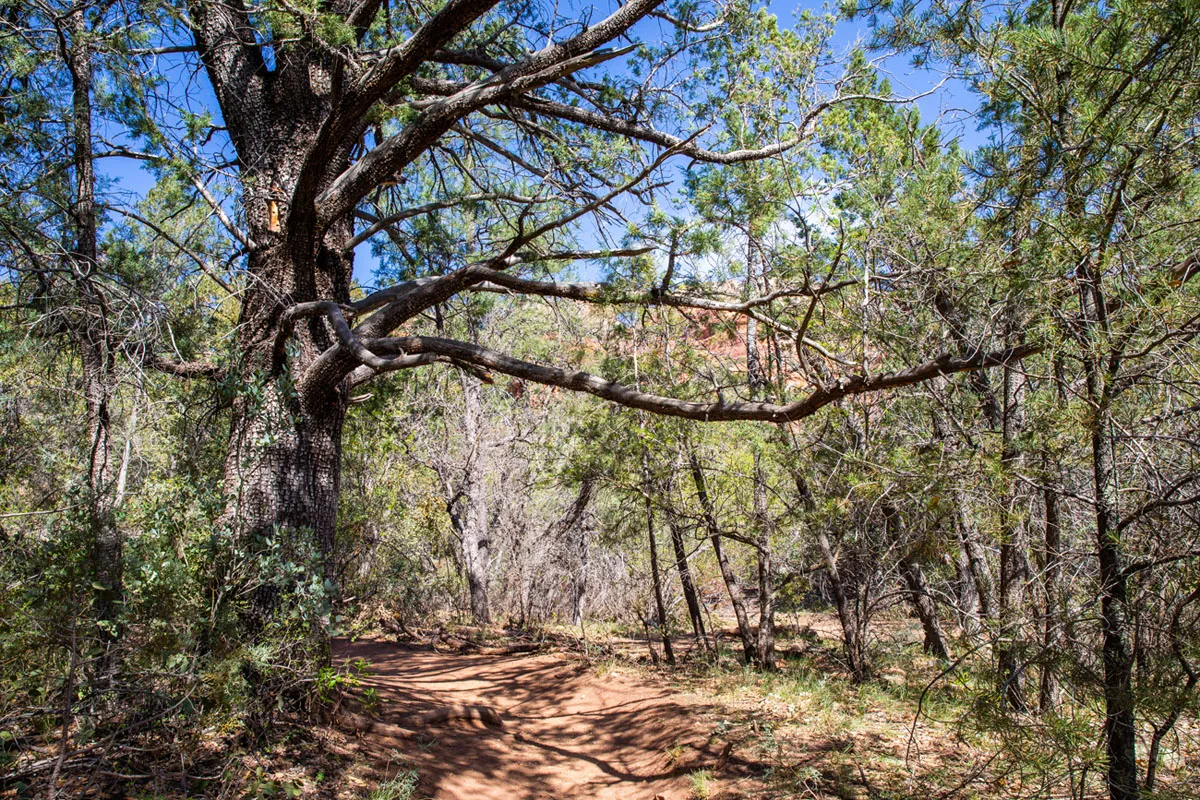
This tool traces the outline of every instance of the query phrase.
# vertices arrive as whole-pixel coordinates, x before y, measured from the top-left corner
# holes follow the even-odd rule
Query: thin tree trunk
[[[1061,529],[1059,510],[1059,495],[1054,486],[1055,482],[1046,482],[1043,488],[1045,562],[1043,572],[1045,602],[1043,632],[1043,645],[1044,651],[1039,696],[1039,710],[1044,713],[1052,710],[1059,705],[1060,691],[1056,671],[1058,666],[1057,659],[1065,616],[1062,601],[1064,594],[1061,584],[1062,558]],[[1044,465],[1047,469],[1052,468],[1047,455]]]
[[[689,463],[705,523],[730,600],[737,622],[739,636],[743,646],[744,657],[747,664],[757,664],[757,648],[753,637],[742,591],[735,573],[722,547],[720,531],[711,499],[707,492],[703,471],[693,449],[689,453]]]
[[[1044,567],[1045,621],[1043,636],[1045,655],[1039,698],[1039,708],[1044,713],[1057,707],[1062,697],[1057,672],[1063,651],[1062,643],[1066,637],[1075,649],[1074,627],[1068,609],[1068,592],[1063,584],[1063,532],[1060,507],[1062,498],[1063,476],[1054,456],[1047,451],[1043,453],[1043,468],[1047,476],[1043,489],[1045,563]],[[1065,408],[1068,401],[1064,359],[1061,354],[1056,354],[1053,360],[1054,383],[1060,405]]]
[[[1102,407],[1093,426],[1092,439],[1096,501],[1096,521],[1101,580],[1101,616],[1103,635],[1104,691],[1106,711],[1105,727],[1108,743],[1108,783],[1112,800],[1133,800],[1138,796],[1136,748],[1135,701],[1132,688],[1133,652],[1130,642],[1128,595],[1125,561],[1119,534],[1114,530],[1113,510],[1116,500],[1114,458],[1107,409]]]
[[[960,514],[959,535],[961,547],[969,568],[969,573],[973,582],[981,616],[985,619],[993,618],[995,612],[994,583],[991,571],[988,564],[985,550],[976,538],[970,526],[966,509],[960,505]]]
[[[562,535],[569,535],[573,528],[579,529],[574,548],[578,557],[576,574],[572,594],[572,624],[577,626],[582,624],[584,615],[584,602],[586,594],[591,531],[587,508],[591,501],[595,480],[590,476],[583,478],[577,497],[568,510],[561,524]]]
[[[759,626],[757,646],[758,661],[761,668],[773,672],[777,667],[775,659],[775,603],[773,593],[773,568],[770,531],[766,500],[766,485],[759,456],[756,452],[754,459],[754,508],[758,534],[756,539],[757,551],[759,595]]]
[[[1086,390],[1093,417],[1089,420],[1093,463],[1094,505],[1099,562],[1105,714],[1108,766],[1107,781],[1111,800],[1135,800],[1139,795],[1136,749],[1136,704],[1132,684],[1134,657],[1130,634],[1130,615],[1124,545],[1117,523],[1119,506],[1111,409],[1113,376],[1119,368],[1120,360],[1116,353],[1102,359],[1092,349],[1108,335],[1107,308],[1100,277],[1089,262],[1085,261],[1080,266],[1079,296],[1081,313],[1089,337],[1082,342]]]
[[[980,620],[979,597],[974,578],[970,565],[970,559],[964,548],[960,546],[955,553],[954,559],[956,600],[960,626],[967,635],[972,636],[980,632]]]
[[[668,510],[668,523],[678,572],[694,635],[698,641],[704,642],[707,648],[706,637],[698,595],[689,567],[685,545],[679,521],[675,515]]]
[[[767,491],[760,453],[755,452],[753,471],[753,498],[757,552],[757,571],[759,594],[759,628],[756,648],[758,664],[765,670],[775,671],[775,613],[773,591],[773,570],[770,528],[767,506]],[[751,400],[759,400],[767,387],[767,378],[760,352],[757,319],[748,317],[746,333],[746,358],[749,393]],[[751,220],[747,246],[747,272],[745,293],[748,297],[758,290],[763,271],[763,253],[755,229],[755,221]]]
[[[859,633],[858,618],[856,608],[847,592],[826,532],[821,531],[816,538],[823,558],[828,579],[843,632],[844,646],[854,682],[861,683],[867,681],[871,674],[871,667]]]
[[[466,513],[463,521],[462,542],[464,565],[468,584],[471,613],[475,623],[490,624],[489,588],[491,561],[491,550],[485,474],[481,388],[478,380],[463,372],[461,376],[464,398],[464,433],[471,449],[462,492],[466,500]]]
[[[1018,499],[1014,472],[1021,460],[1014,439],[1019,428],[1020,402],[1014,371],[1006,366],[1004,370],[1004,403],[1002,409],[1002,479],[1004,483],[1000,512],[1000,591],[999,628],[997,646],[998,679],[1003,700],[1014,711],[1026,710],[1023,665],[1021,659],[1022,620],[1025,583],[1028,577],[1026,569],[1024,525],[1013,509]]]
[[[925,652],[940,659],[948,660],[950,656],[936,610],[936,604],[926,582],[919,562],[909,554],[900,560],[899,568],[913,606],[922,625],[924,635],[923,648]]]
[[[586,515],[578,527],[579,532],[577,545],[578,559],[578,565],[572,597],[572,625],[577,626],[582,625],[584,617],[584,609],[586,596],[591,533],[589,520]]]
[[[911,551],[899,560],[899,570],[907,591],[908,600],[922,625],[924,636],[923,648],[927,653],[944,660],[950,658],[938,616],[934,599],[927,586],[921,566]],[[905,550],[910,550],[904,540],[901,516],[895,506],[885,501],[882,508],[886,527],[888,528],[887,537],[888,542]]]
[[[72,140],[75,195],[71,210],[75,236],[71,259],[82,312],[70,325],[81,359],[88,442],[87,496],[94,592],[93,602],[102,640],[109,646],[119,637],[118,616],[122,596],[122,542],[114,512],[112,437],[109,402],[111,397],[113,364],[106,301],[94,279],[99,262],[98,235],[92,138],[93,133],[92,108],[93,65],[86,14],[79,12],[69,17],[69,41],[64,52],[72,81]],[[113,666],[106,656],[104,670],[109,672]]]
[[[1084,358],[1089,398],[1093,400],[1095,409],[1091,427],[1097,544],[1100,561],[1102,645],[1104,673],[1105,727],[1108,761],[1108,786],[1112,800],[1135,800],[1139,795],[1136,749],[1135,701],[1132,686],[1134,657],[1130,640],[1128,594],[1125,559],[1119,532],[1115,530],[1114,511],[1117,502],[1115,466],[1107,392],[1102,386],[1099,366],[1089,358]]]
[[[670,637],[669,624],[661,580],[655,531],[652,497],[647,457],[644,452],[642,458],[643,488],[646,520],[651,562],[651,577],[660,633],[663,643],[665,659],[668,665],[675,666],[675,658]]]

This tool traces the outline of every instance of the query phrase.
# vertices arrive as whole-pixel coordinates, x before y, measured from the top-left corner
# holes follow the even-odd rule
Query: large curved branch
[[[126,346],[125,352],[133,361],[145,368],[180,378],[191,379],[219,379],[222,375],[222,369],[217,365],[208,362],[196,361],[178,361],[166,358],[151,351],[146,351]]]
[[[469,85],[453,95],[431,105],[401,131],[367,153],[357,162],[333,181],[316,199],[321,226],[348,213],[351,208],[377,185],[397,173],[430,147],[460,119],[478,108],[539,88],[572,73],[598,64],[627,52],[627,48],[600,50],[602,46],[623,34],[640,19],[661,4],[664,0],[631,0],[605,19],[568,40],[547,47],[505,70]]]
[[[543,261],[637,256],[649,252],[649,248],[632,248],[621,250],[567,251],[542,254],[523,254],[503,255],[489,260],[468,265],[444,275],[416,279],[374,293],[344,308],[328,301],[302,303],[287,311],[275,342],[276,358],[281,357],[283,345],[295,319],[320,315],[327,316],[338,337],[338,343],[321,354],[298,381],[298,387],[304,397],[318,398],[361,365],[374,369],[382,365],[373,361],[374,354],[362,351],[362,340],[384,336],[421,311],[442,302],[499,273],[498,267],[510,267],[520,263]],[[375,311],[350,332],[345,316],[360,317]]]
[[[404,42],[386,51],[361,74],[347,89],[334,110],[325,118],[301,169],[291,201],[293,209],[309,209],[333,154],[375,103],[398,82],[417,68],[422,61],[468,27],[480,16],[496,5],[497,0],[452,0],[422,25]]]
[[[1027,345],[1002,351],[962,356],[946,354],[924,363],[891,373],[844,376],[815,389],[805,398],[784,405],[762,402],[737,401],[695,402],[652,394],[581,371],[546,366],[520,360],[475,344],[429,336],[402,336],[362,341],[374,353],[406,355],[432,354],[534,382],[588,393],[612,402],[656,414],[709,422],[728,421],[749,421],[790,422],[810,416],[825,406],[849,396],[916,384],[939,376],[1012,363],[1042,350],[1041,346]]]
[[[399,81],[414,71],[416,67],[476,20],[496,5],[498,0],[451,0],[403,43],[385,51],[358,79],[348,100],[365,109],[377,101]]]

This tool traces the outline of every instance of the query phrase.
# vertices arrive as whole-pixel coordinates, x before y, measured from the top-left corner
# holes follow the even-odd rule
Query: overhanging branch
[[[406,355],[432,354],[542,384],[588,393],[619,404],[657,414],[708,422],[729,421],[750,421],[789,422],[810,416],[825,406],[849,396],[912,385],[940,376],[1012,363],[1041,351],[1041,346],[1027,345],[1001,351],[963,356],[946,354],[921,364],[891,373],[843,376],[812,391],[806,398],[784,405],[762,402],[737,401],[695,402],[652,394],[581,371],[547,366],[524,361],[475,344],[429,336],[402,336],[363,340],[363,345],[374,353]]]

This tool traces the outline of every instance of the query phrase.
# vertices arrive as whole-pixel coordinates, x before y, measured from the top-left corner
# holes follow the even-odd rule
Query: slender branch
[[[395,224],[413,217],[466,204],[504,199],[512,199],[517,202],[532,203],[535,199],[492,193],[477,193],[456,198],[432,202],[406,209],[386,217],[370,219],[372,225],[357,235],[345,246],[344,251],[349,252],[381,231]],[[366,216],[359,212],[360,216]]]
[[[850,101],[863,100],[894,104],[911,102],[914,98],[895,98],[863,94],[840,95],[818,103],[807,112],[797,126],[797,134],[793,137],[764,147],[723,152],[710,150],[691,143],[680,137],[613,116],[545,99],[523,96],[505,100],[505,105],[571,122],[665,147],[677,148],[679,153],[705,163],[722,164],[734,164],[764,159],[787,152],[810,139],[822,114],[836,105]]]
[[[471,288],[475,291],[496,292],[558,297],[600,304],[622,305],[627,304],[654,305],[711,310],[724,312],[743,313],[785,297],[817,297],[858,283],[858,280],[846,280],[827,286],[782,289],[741,302],[724,302],[701,297],[673,294],[654,289],[644,292],[625,292],[607,283],[593,282],[550,282],[533,280],[493,270],[484,270],[485,282]]]

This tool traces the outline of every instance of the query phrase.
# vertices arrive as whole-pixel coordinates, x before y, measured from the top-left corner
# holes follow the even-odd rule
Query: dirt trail
[[[674,692],[648,678],[615,671],[599,676],[589,667],[560,654],[501,656],[443,654],[380,641],[336,642],[336,660],[361,658],[371,662],[374,673],[363,685],[375,687],[383,701],[378,719],[393,723],[410,714],[452,704],[479,704],[497,709],[503,721],[502,729],[462,719],[422,729],[420,738],[398,738],[381,725],[363,734],[357,749],[388,773],[416,767],[420,780],[417,797],[462,800],[544,800],[566,798],[602,798],[683,800],[690,794],[689,772],[714,767],[723,743],[711,739],[712,721],[704,722],[704,704],[700,698]]]

